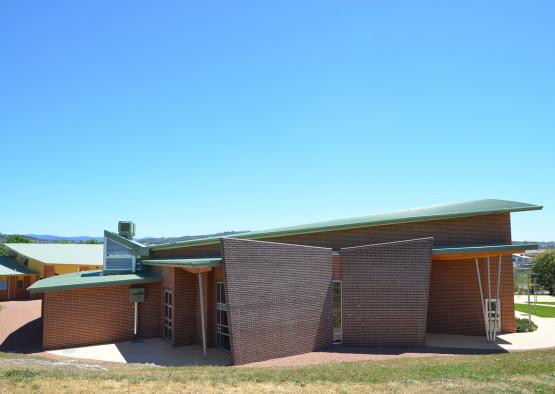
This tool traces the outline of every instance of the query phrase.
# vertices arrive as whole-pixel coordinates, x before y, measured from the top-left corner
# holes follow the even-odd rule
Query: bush
[[[526,332],[531,332],[537,330],[537,325],[533,322],[525,318],[521,319],[517,318],[515,319],[516,323],[516,331],[517,333]]]

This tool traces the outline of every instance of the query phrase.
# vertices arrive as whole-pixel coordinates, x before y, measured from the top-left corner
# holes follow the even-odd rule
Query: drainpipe
[[[204,303],[203,284],[202,277],[202,273],[198,273],[199,300],[200,304],[200,311],[201,325],[202,337],[203,357],[206,358],[207,356],[206,335],[205,328],[205,320]]]

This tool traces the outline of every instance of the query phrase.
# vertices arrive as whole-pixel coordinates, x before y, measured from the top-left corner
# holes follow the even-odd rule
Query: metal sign
[[[145,290],[144,288],[131,288],[130,291],[130,301],[133,302],[144,302],[144,298]]]

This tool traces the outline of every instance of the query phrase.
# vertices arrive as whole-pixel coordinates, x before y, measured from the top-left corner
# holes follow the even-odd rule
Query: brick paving
[[[41,300],[25,300],[23,301],[12,301],[0,302],[4,308],[0,311],[0,351],[5,352],[31,353],[41,351],[42,345]]]

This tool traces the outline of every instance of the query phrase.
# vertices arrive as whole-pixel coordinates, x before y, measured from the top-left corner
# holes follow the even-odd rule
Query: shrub
[[[519,319],[521,318],[517,318],[515,319],[516,323],[516,332],[520,333],[523,332],[531,332],[537,330],[537,325],[533,322],[525,318]]]

